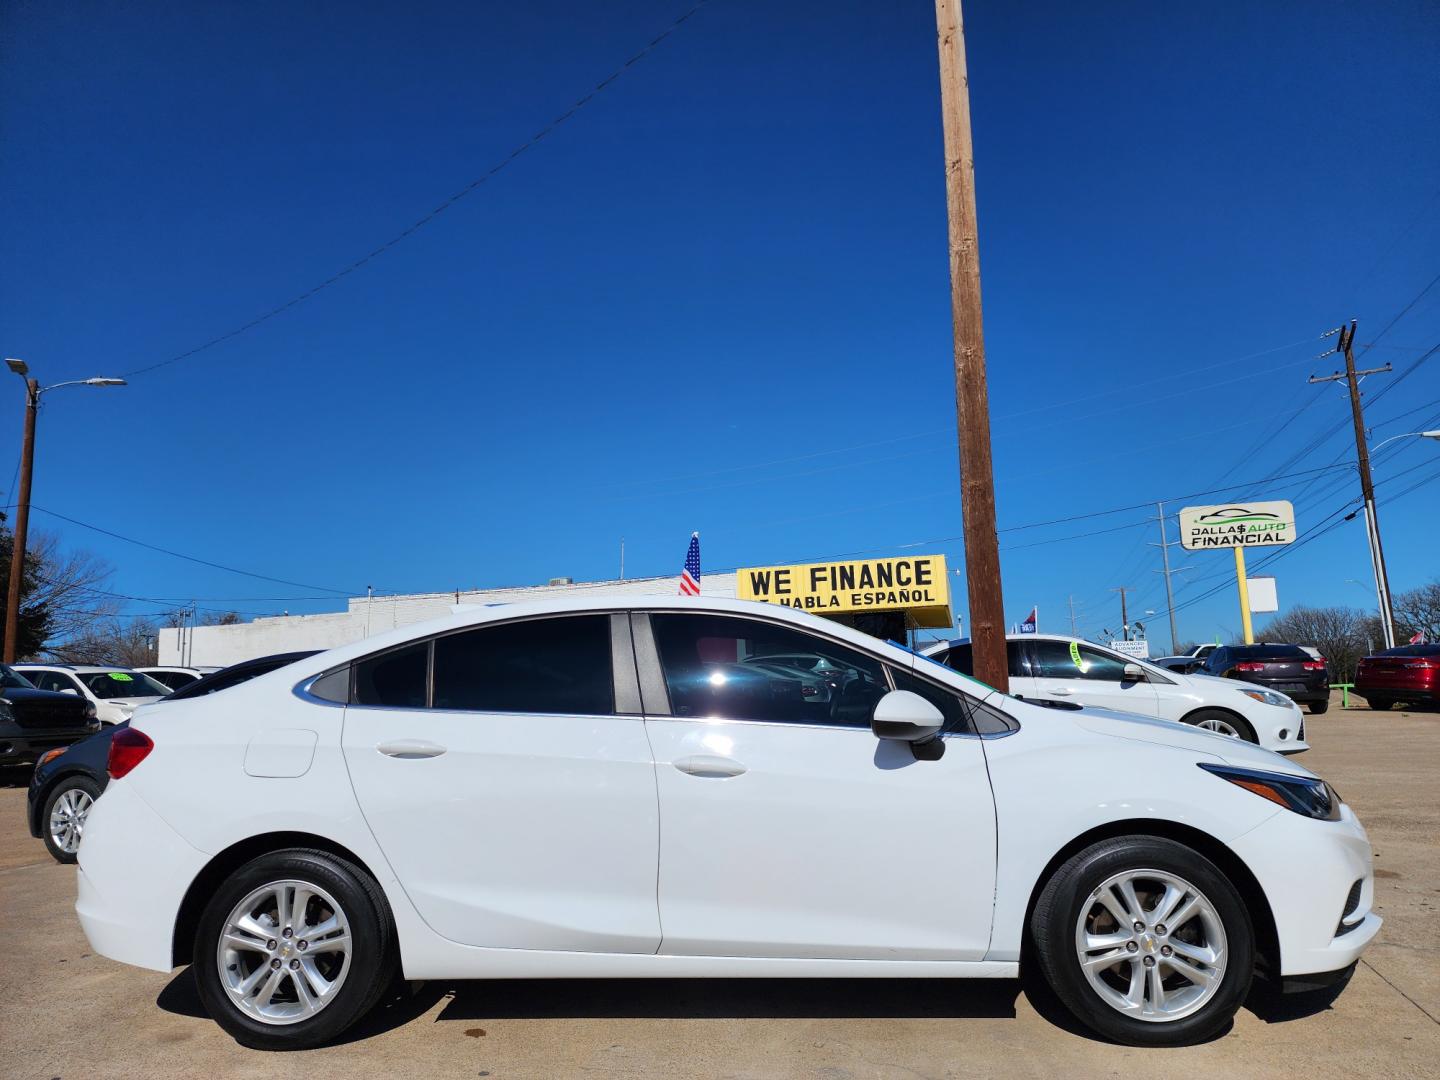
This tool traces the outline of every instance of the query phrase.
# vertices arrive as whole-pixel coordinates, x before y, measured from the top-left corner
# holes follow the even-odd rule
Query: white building
[[[344,612],[308,615],[263,617],[246,623],[161,629],[158,642],[159,665],[227,666],[251,658],[291,651],[328,649],[358,641],[370,635],[448,615],[454,605],[511,603],[580,591],[587,595],[627,595],[674,594],[678,588],[678,574],[664,577],[389,596],[351,598]],[[736,573],[702,574],[702,596],[735,597]]]

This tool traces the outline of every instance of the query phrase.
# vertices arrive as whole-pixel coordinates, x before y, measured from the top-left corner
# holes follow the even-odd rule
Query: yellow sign
[[[945,628],[952,626],[946,563],[943,554],[882,559],[750,568],[743,568],[737,572],[737,598],[784,605],[822,615],[836,615],[901,610],[907,612],[918,627]]]

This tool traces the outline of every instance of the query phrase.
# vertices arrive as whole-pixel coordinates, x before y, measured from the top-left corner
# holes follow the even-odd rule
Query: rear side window
[[[428,663],[430,641],[424,641],[362,660],[354,664],[353,704],[411,708],[422,708],[426,707]]]
[[[966,642],[952,646],[944,658],[945,665],[966,676],[974,677],[973,662],[973,652],[971,643]],[[1026,669],[1023,643],[1016,641],[1006,641],[1009,676],[1026,676],[1031,673]]]
[[[443,636],[434,641],[434,708],[491,712],[608,715],[615,712],[609,614],[600,614],[519,622]]]

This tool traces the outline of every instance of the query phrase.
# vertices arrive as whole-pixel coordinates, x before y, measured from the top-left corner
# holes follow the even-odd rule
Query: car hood
[[[10,703],[37,702],[48,704],[54,704],[60,701],[75,701],[80,711],[84,711],[84,701],[77,696],[42,690],[35,688],[12,687],[0,690],[0,699]]]
[[[1245,741],[1173,721],[1113,710],[1085,707],[1067,714],[1067,718],[1085,730],[1104,735],[1176,747],[1221,760],[1231,765],[1307,777],[1315,775],[1288,758]]]
[[[1242,692],[1246,689],[1264,689],[1264,687],[1242,680],[1197,673],[1192,673],[1179,676],[1190,682],[1198,684],[1203,688],[1214,689],[1221,687]]]
[[[101,706],[110,705],[116,705],[128,708],[134,708],[161,700],[161,696],[155,695],[147,696],[110,698],[100,700],[97,704]]]

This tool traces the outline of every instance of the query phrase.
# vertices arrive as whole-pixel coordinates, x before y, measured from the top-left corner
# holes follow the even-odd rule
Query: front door
[[[662,701],[653,701],[646,681],[646,725],[654,749],[661,806],[660,903],[664,954],[811,958],[980,960],[987,952],[993,911],[996,852],[994,807],[980,739],[959,734],[947,738],[941,760],[918,761],[907,744],[877,740],[868,727],[873,706],[890,686],[882,661],[843,644],[776,622],[728,615],[664,613],[635,618],[641,670],[663,669]],[[931,682],[934,692],[960,702],[958,693]]]
[[[1157,716],[1158,700],[1154,686],[1146,680],[1126,680],[1124,671],[1127,661],[1121,656],[1075,641],[1038,638],[1028,643],[1036,697],[1136,713],[1148,716]]]
[[[656,899],[658,827],[654,768],[638,706],[626,616],[620,616],[624,643],[612,663],[612,615],[589,614],[488,625],[423,641],[357,662],[344,723],[343,748],[360,808],[410,900],[433,930],[458,943],[496,948],[653,954],[661,941]],[[628,678],[635,711],[626,716],[616,708],[616,682]]]

